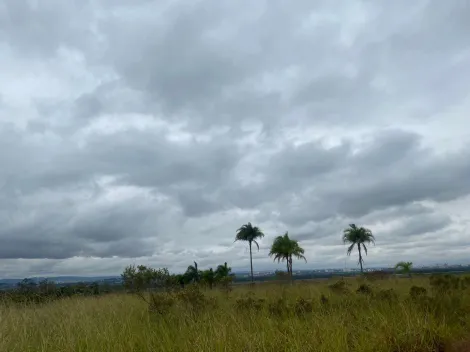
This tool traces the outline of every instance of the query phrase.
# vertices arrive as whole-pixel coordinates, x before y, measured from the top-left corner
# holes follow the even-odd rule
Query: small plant
[[[377,293],[376,298],[382,301],[387,301],[385,302],[391,303],[395,302],[398,300],[398,296],[394,289],[389,289],[385,290],[381,290]]]
[[[268,306],[268,310],[271,315],[278,316],[283,316],[287,314],[289,312],[290,308],[287,301],[283,298],[280,298],[273,302],[270,302]]]
[[[240,311],[260,311],[264,307],[265,301],[264,299],[259,298],[255,298],[253,293],[249,292],[247,297],[237,299],[235,303],[236,309]]]
[[[224,292],[228,294],[229,293],[233,290],[232,281],[233,283],[233,276],[226,276],[218,279],[218,282],[221,288]]]
[[[412,300],[416,300],[416,299],[424,297],[427,295],[427,291],[426,288],[418,286],[412,286],[409,291],[409,294]]]
[[[150,313],[155,313],[159,315],[164,315],[168,313],[174,304],[175,302],[174,298],[169,294],[163,293],[151,293],[150,296],[148,303],[148,308]]]
[[[372,289],[369,285],[365,284],[361,284],[357,290],[356,291],[357,294],[370,295],[374,294]]]
[[[313,307],[312,302],[301,297],[296,300],[294,308],[295,313],[299,316],[302,316],[306,314],[307,313],[311,313],[313,309]]]
[[[323,294],[321,294],[320,299],[320,301],[321,305],[325,306],[326,305],[329,303],[329,299]]]
[[[331,291],[337,294],[345,294],[349,292],[349,290],[345,281],[344,280],[340,280],[328,286]]]

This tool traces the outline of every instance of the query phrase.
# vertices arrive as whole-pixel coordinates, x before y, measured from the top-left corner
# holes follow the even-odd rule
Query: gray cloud
[[[32,2],[5,0],[0,7],[0,166],[0,276],[44,274],[116,274],[133,261],[182,271],[195,260],[205,267],[227,261],[238,270],[249,267],[246,245],[232,242],[238,226],[252,220],[267,233],[254,257],[257,268],[276,267],[267,255],[272,238],[287,231],[305,246],[309,263],[297,267],[355,265],[355,258],[345,259],[345,249],[340,240],[342,229],[353,221],[371,228],[377,236],[377,246],[369,251],[367,265],[389,265],[402,259],[424,264],[441,254],[445,261],[465,261],[469,226],[470,172],[467,119],[470,108],[466,85],[470,78],[469,8],[463,2],[397,1],[386,3],[352,1],[339,8],[329,1],[251,2],[204,1],[191,4],[158,1],[49,2],[38,7]],[[447,240],[445,254],[441,253],[443,237]]]

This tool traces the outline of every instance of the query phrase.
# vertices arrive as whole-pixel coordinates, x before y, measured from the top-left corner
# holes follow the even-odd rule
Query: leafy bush
[[[165,293],[151,293],[148,305],[149,313],[155,314],[164,315],[168,313],[175,303],[175,299],[172,295]]]
[[[366,295],[371,295],[373,294],[373,290],[372,290],[371,286],[370,286],[366,284],[361,284],[357,290],[356,289],[356,293]]]
[[[204,294],[198,285],[189,285],[188,287],[175,294],[176,299],[182,304],[187,311],[194,312],[199,312],[205,308],[209,306],[213,306],[214,302],[209,300]]]

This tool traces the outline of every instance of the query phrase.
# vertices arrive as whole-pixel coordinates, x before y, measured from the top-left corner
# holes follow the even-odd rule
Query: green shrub
[[[411,299],[415,300],[419,298],[421,298],[427,295],[427,291],[426,288],[414,285],[414,286],[411,287],[409,291],[409,295],[411,298]]]
[[[376,297],[378,300],[385,301],[389,303],[392,303],[398,301],[398,295],[395,291],[394,289],[383,289],[385,290],[381,290],[377,293]]]
[[[246,297],[240,298],[236,300],[235,305],[237,310],[240,311],[258,311],[262,310],[265,304],[265,299],[259,298],[255,298],[253,292],[249,292]]]
[[[279,298],[273,302],[269,302],[268,307],[268,311],[271,315],[281,317],[288,314],[291,310],[290,306],[285,298]]]
[[[373,293],[372,287],[366,284],[361,284],[356,291],[357,294],[370,295],[374,294]]]
[[[294,310],[297,316],[302,316],[313,311],[313,306],[312,302],[301,297],[299,297],[296,301],[294,306]]]
[[[434,274],[429,277],[429,282],[432,289],[441,294],[449,293],[453,291],[457,290],[461,287],[460,283],[460,279],[458,276],[447,274],[442,275],[440,274]]]
[[[151,293],[149,299],[148,306],[149,312],[153,314],[164,315],[168,314],[175,303],[175,299],[172,295],[165,293]]]
[[[339,280],[336,282],[328,286],[331,291],[337,294],[344,294],[349,293],[349,290],[345,281],[343,280]]]

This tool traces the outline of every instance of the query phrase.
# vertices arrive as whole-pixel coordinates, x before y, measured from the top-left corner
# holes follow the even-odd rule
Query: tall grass
[[[124,352],[135,351],[324,351],[332,352],[359,351],[465,351],[465,344],[457,345],[470,335],[470,290],[465,289],[433,295],[426,279],[391,279],[366,283],[353,280],[331,287],[332,282],[313,283],[307,282],[292,285],[266,284],[238,286],[231,292],[187,289],[183,292],[157,295],[154,307],[150,311],[147,303],[133,295],[118,294],[95,298],[70,298],[40,305],[2,305],[0,309],[0,351],[100,351]],[[412,285],[426,287],[427,295],[409,296]],[[362,285],[372,289],[355,291]]]

